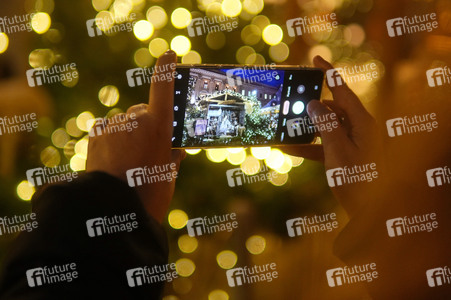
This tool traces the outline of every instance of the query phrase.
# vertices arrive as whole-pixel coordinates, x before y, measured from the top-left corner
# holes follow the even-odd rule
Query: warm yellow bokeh
[[[202,63],[202,59],[200,54],[196,51],[192,50],[190,51],[182,57],[182,60],[181,60],[183,64],[200,64]]]
[[[217,255],[216,259],[219,266],[223,269],[229,269],[233,268],[236,264],[238,259],[237,255],[232,251],[228,250],[224,250],[217,254]]]
[[[98,11],[107,10],[110,6],[112,2],[112,0],[92,0],[92,4],[95,10]]]
[[[227,159],[227,161],[233,165],[239,165],[245,161],[246,157],[246,151],[242,148],[237,148],[241,150],[237,152],[228,152]]]
[[[229,296],[225,291],[217,289],[210,292],[208,296],[208,300],[229,300]]]
[[[67,121],[65,126],[66,132],[70,135],[74,137],[80,137],[83,133],[77,126],[76,119],[74,116]]]
[[[190,253],[194,252],[197,248],[198,247],[198,243],[197,239],[186,234],[181,236],[180,236],[178,240],[178,245],[180,250],[185,253]]]
[[[133,28],[133,31],[135,36],[138,40],[143,41],[147,40],[152,36],[154,32],[154,28],[152,24],[148,21],[144,20],[139,20],[141,21],[136,22]]]
[[[185,152],[191,155],[195,155],[201,152],[201,149],[185,149]]]
[[[86,168],[86,157],[79,154],[75,154],[70,160],[70,166],[73,171],[84,171]]]
[[[43,165],[47,167],[51,168],[55,167],[59,165],[61,161],[61,157],[60,152],[54,147],[52,146],[48,146],[42,150],[40,154],[40,158]]]
[[[63,148],[68,141],[70,140],[70,137],[64,128],[59,128],[53,132],[51,138],[53,145],[59,148]]]
[[[265,159],[265,162],[270,168],[275,169],[281,167],[284,162],[285,158],[283,153],[278,149],[271,149],[270,155]]]
[[[116,105],[119,100],[120,95],[118,90],[115,86],[111,85],[108,85],[103,87],[99,90],[98,97],[101,103],[106,106],[109,107]]]
[[[242,9],[242,5],[240,0],[223,0],[223,1],[221,5],[222,12],[223,12],[225,16],[231,17],[235,17],[239,15],[240,14]]]
[[[157,58],[159,57],[165,52],[169,49],[169,45],[167,41],[165,39],[159,38],[154,38],[149,44],[149,51],[153,57]]]
[[[180,229],[186,226],[188,220],[188,216],[184,211],[177,209],[175,209],[170,212],[168,216],[168,221],[170,226],[175,229]]]
[[[5,52],[7,49],[9,45],[9,39],[7,35],[3,32],[0,32],[0,54]]]
[[[179,56],[183,56],[187,54],[191,49],[191,43],[189,39],[185,36],[181,35],[178,35],[171,40],[171,50],[175,51],[178,57]]]
[[[51,25],[51,19],[49,15],[47,13],[43,12],[39,12],[39,13],[34,14],[31,20],[31,24],[34,31],[39,34],[43,34],[43,33],[47,32]]]
[[[194,272],[196,267],[193,261],[187,258],[183,258],[176,261],[176,269],[178,274],[183,277],[187,277],[191,276]]]
[[[94,115],[90,112],[89,111],[85,111],[85,112],[80,113],[76,119],[76,122],[77,126],[81,131],[88,132],[91,128],[94,123],[93,120],[95,119]],[[91,124],[91,126],[88,125]]]
[[[272,45],[276,45],[280,43],[282,41],[283,37],[283,33],[282,28],[278,25],[274,24],[270,24],[264,28],[262,35],[263,39],[267,44]]]
[[[206,151],[206,155],[209,160],[216,163],[223,162],[227,157],[229,153],[225,148],[219,148],[215,149],[207,149]]]
[[[247,175],[254,175],[258,173],[260,171],[261,165],[260,161],[253,156],[247,156],[245,160],[241,165],[241,170]]]
[[[18,184],[16,189],[18,197],[23,200],[26,201],[32,200],[31,199],[32,197],[35,192],[35,187],[26,180],[23,180]]]
[[[146,16],[148,21],[152,23],[155,29],[160,29],[164,27],[167,23],[168,19],[166,12],[162,7],[158,6],[151,6],[147,11]]]
[[[171,15],[171,22],[175,28],[180,29],[186,28],[191,22],[192,18],[191,13],[185,8],[180,7],[174,10]]]
[[[263,237],[258,235],[254,235],[254,236],[249,237],[246,242],[246,247],[247,249],[250,253],[255,255],[260,254],[265,250],[266,246],[266,239]]]

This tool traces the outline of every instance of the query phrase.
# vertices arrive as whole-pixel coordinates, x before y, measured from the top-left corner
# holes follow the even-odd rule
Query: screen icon
[[[301,101],[297,101],[293,104],[292,109],[293,113],[297,115],[301,114],[304,111],[305,107],[304,103]]]

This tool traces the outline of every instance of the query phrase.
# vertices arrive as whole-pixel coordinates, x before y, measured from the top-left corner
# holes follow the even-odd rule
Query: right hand
[[[312,119],[316,117],[325,115],[334,112],[341,121],[338,127],[329,132],[325,131],[320,133],[323,145],[310,145],[288,146],[281,147],[281,150],[291,155],[300,156],[317,160],[324,160],[326,170],[341,167],[376,163],[376,169],[380,175],[383,168],[383,160],[381,156],[381,138],[378,133],[378,129],[375,120],[364,107],[358,98],[346,84],[329,87],[333,95],[334,100],[323,100],[322,102],[315,100],[310,101],[307,107],[307,112]],[[339,200],[347,212],[351,215],[364,203],[363,199],[365,199],[364,193],[370,183],[354,183],[331,188],[334,194]],[[319,56],[316,56],[313,61],[315,66],[322,69],[325,73],[327,70],[334,69],[332,65]]]

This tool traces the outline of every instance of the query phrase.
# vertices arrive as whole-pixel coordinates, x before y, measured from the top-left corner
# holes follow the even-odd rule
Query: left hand
[[[175,162],[177,173],[181,162],[187,154],[182,150],[171,150],[172,143],[173,119],[174,78],[170,81],[157,79],[155,76],[163,75],[157,70],[174,73],[177,59],[176,54],[172,51],[168,51],[158,59],[155,66],[148,104],[142,104],[131,106],[123,116],[116,115],[115,118],[123,118],[127,116],[129,123],[131,113],[136,114],[137,127],[130,132],[124,131],[104,134],[89,138],[89,144],[86,170],[90,172],[95,171],[101,171],[127,181],[126,172],[131,169],[148,167],[150,169],[155,166],[163,167]],[[175,178],[169,182],[164,180],[156,182],[135,186],[140,198],[148,213],[161,223],[166,215],[175,187]],[[107,123],[103,129],[104,131],[112,124]]]

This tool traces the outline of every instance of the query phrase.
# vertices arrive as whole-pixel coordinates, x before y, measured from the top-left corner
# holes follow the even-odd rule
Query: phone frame
[[[319,92],[321,98],[323,90],[323,86],[325,78],[325,72],[320,68],[312,67],[308,67],[300,65],[272,65],[269,68],[268,65],[254,65],[226,64],[177,64],[176,69],[180,68],[187,69],[195,68],[216,69],[225,69],[263,67],[268,67],[268,70],[305,70],[318,71],[322,73],[322,78],[321,83],[318,83],[320,91]],[[236,148],[263,147],[277,147],[284,146],[305,145],[312,144],[315,140],[316,134],[313,134],[310,142],[306,143],[280,143],[268,144],[246,145],[215,145],[214,147],[210,146],[184,146],[176,147],[172,146],[172,149],[204,149],[227,148]],[[174,106],[175,104],[175,97],[174,99]],[[175,82],[174,86],[177,84]],[[184,111],[185,114],[186,107]],[[279,116],[280,118],[280,111]]]

